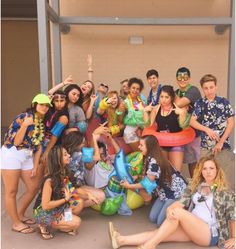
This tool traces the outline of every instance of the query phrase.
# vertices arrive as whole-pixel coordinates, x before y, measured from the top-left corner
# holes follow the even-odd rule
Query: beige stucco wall
[[[148,69],[155,68],[160,72],[160,82],[175,85],[175,73],[177,68],[181,66],[188,66],[192,73],[192,82],[197,85],[201,76],[207,73],[212,73],[216,75],[219,81],[219,94],[226,96],[227,92],[228,58],[228,31],[223,35],[216,35],[213,26],[97,26],[80,26],[72,25],[70,34],[62,35],[62,61],[63,77],[72,74],[76,82],[80,83],[87,79],[86,57],[90,52],[93,56],[94,79],[95,83],[104,82],[108,83],[115,89],[119,89],[119,83],[122,79],[134,76],[141,77],[145,82],[145,74]],[[14,116],[23,110],[29,105],[32,98],[40,89],[37,31],[37,22],[9,21],[2,21],[2,126],[8,126]],[[61,0],[61,15],[99,16],[152,17],[204,17],[229,16],[229,0],[190,0],[167,0],[163,1],[143,0],[135,0],[135,6],[133,0],[120,1],[100,0],[73,0],[67,1]],[[129,36],[138,36],[144,36],[144,45],[132,45],[128,43]],[[147,93],[148,87],[144,91]]]

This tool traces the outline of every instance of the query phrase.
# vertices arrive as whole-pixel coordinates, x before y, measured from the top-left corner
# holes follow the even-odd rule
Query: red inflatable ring
[[[193,141],[195,137],[195,132],[193,128],[189,127],[179,132],[172,133],[164,132],[157,132],[154,125],[151,127],[145,128],[142,133],[142,136],[149,135],[154,135],[157,139],[160,145],[161,146],[165,147],[170,146],[181,146],[189,143]]]

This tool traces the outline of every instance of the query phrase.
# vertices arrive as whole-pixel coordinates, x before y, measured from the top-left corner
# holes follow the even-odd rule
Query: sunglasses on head
[[[182,81],[182,80],[186,81],[190,78],[189,77],[187,73],[179,73],[176,78],[177,78],[178,81]]]
[[[101,83],[100,86],[102,86],[108,89],[109,88],[108,85]]]
[[[53,100],[61,98],[61,99],[65,99],[66,97],[66,95],[64,94],[57,94],[53,95],[53,99],[52,97]]]

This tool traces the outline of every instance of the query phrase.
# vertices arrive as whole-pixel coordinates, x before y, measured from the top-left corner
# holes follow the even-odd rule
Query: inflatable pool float
[[[154,126],[146,128],[145,128],[142,133],[142,136],[150,135],[154,135],[157,139],[159,143],[160,146],[167,147],[180,146],[185,145],[191,142],[192,142],[195,137],[195,132],[193,128],[189,127],[179,132],[172,133],[164,132],[157,132]]]

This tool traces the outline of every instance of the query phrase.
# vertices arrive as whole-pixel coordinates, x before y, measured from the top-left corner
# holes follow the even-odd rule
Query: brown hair
[[[168,183],[171,184],[172,176],[172,166],[170,163],[163,154],[161,150],[160,146],[156,137],[152,135],[146,135],[148,136],[144,136],[140,139],[142,139],[145,141],[147,149],[147,155],[145,156],[146,160],[148,157],[154,158],[159,166],[160,166],[161,171],[160,178],[160,184],[162,187],[164,183]],[[148,165],[148,163],[147,159],[146,162],[146,170]]]
[[[204,75],[200,80],[200,84],[202,88],[203,86],[203,84],[207,82],[212,81],[216,84],[215,85],[217,84],[217,80],[215,76],[210,74],[208,74]]]

